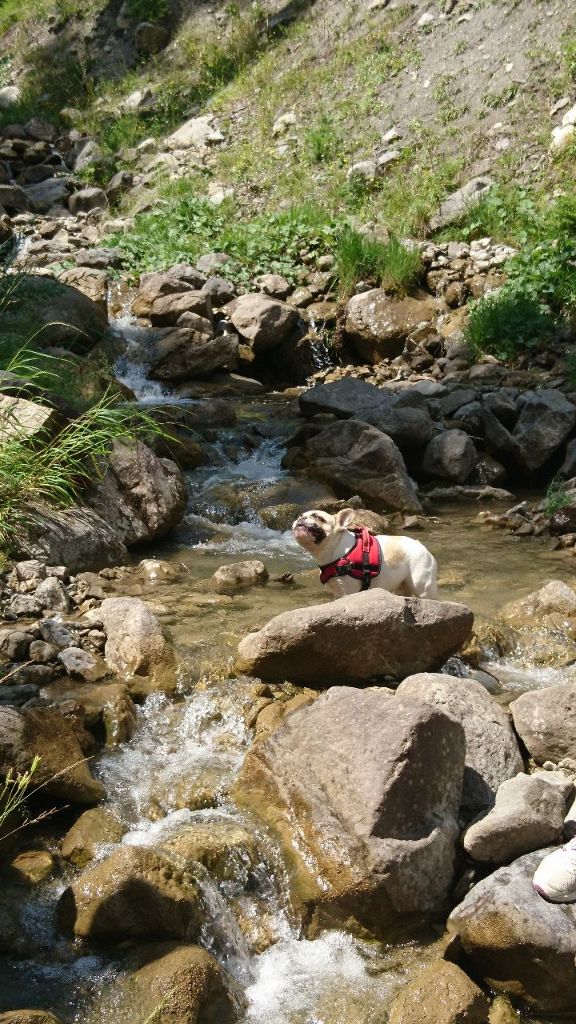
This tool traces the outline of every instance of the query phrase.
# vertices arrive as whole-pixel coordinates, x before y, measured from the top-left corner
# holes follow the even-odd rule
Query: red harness
[[[382,552],[377,538],[366,527],[353,529],[356,539],[353,547],[342,557],[321,567],[320,579],[321,583],[325,584],[335,577],[348,575],[357,580],[361,581],[361,591],[367,590],[370,586],[372,579],[380,574],[382,566]]]

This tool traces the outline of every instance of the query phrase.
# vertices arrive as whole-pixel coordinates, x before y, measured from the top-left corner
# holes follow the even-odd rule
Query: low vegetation
[[[35,774],[41,760],[37,755],[32,762],[29,769],[22,773],[9,770],[0,784],[0,832],[4,832],[7,827],[13,831],[26,825],[26,819],[22,820],[19,826],[11,827],[16,815],[22,819],[27,797]]]

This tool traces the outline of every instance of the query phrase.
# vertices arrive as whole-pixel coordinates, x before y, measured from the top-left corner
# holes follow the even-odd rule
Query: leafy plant
[[[388,242],[383,242],[346,226],[338,236],[335,250],[336,268],[341,294],[348,297],[354,290],[355,285],[362,279],[392,290],[404,291],[415,282],[421,270],[421,260],[418,250],[406,248],[394,235]]]
[[[169,12],[169,5],[168,0],[127,0],[126,6],[130,15],[136,20],[153,22],[163,19]]]
[[[531,294],[512,285],[507,285],[499,290],[480,299],[471,305],[469,319],[465,333],[468,341],[476,353],[481,354],[487,353],[495,355],[498,359],[509,360],[515,358],[522,350],[535,348],[544,340],[552,335],[554,330],[554,321],[549,311]]]

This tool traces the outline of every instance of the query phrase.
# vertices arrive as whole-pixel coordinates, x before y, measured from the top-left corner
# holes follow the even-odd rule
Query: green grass
[[[338,236],[335,249],[336,265],[336,272],[342,297],[349,297],[353,292],[356,284],[361,280],[392,290],[403,292],[416,283],[422,268],[419,252],[405,247],[394,237],[385,243],[347,227]]]
[[[547,516],[551,517],[556,513],[571,503],[571,498],[567,495],[565,482],[555,478],[550,483],[547,488],[544,500],[544,511]]]
[[[536,298],[515,286],[506,286],[500,290],[481,299],[471,305],[469,318],[465,333],[466,338],[477,355],[488,353],[504,360],[515,359],[523,350],[537,348],[542,342],[550,338],[554,331],[554,321],[550,313]]]
[[[22,773],[8,769],[0,786],[0,831],[9,824],[14,815],[22,814],[34,775],[40,763],[40,758],[36,755],[27,771]],[[24,827],[25,821],[18,827]]]

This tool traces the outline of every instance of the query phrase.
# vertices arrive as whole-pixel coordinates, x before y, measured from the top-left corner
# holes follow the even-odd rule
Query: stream
[[[189,828],[234,826],[250,834],[255,852],[250,858],[232,850],[220,879],[203,870],[199,881],[207,914],[200,941],[241,985],[248,1001],[244,1024],[385,1024],[390,1000],[415,969],[436,955],[439,931],[422,940],[392,946],[363,942],[342,931],[328,931],[312,942],[302,937],[292,910],[282,856],[271,836],[235,806],[228,793],[252,739],[253,712],[258,693],[255,681],[229,679],[231,660],[240,637],[283,610],[323,600],[316,570],[286,529],[271,528],[260,510],[286,503],[311,508],[324,490],[320,485],[290,477],[280,466],[286,438],[295,431],[296,415],[291,398],[264,394],[251,398],[229,398],[237,413],[237,425],[214,430],[212,462],[189,473],[190,499],[188,513],[173,536],[135,558],[135,570],[114,583],[114,593],[142,597],[168,629],[185,666],[176,696],[153,693],[138,709],[138,726],[131,742],[101,753],[92,769],[105,785],[108,805],[116,811],[127,830],[121,843],[156,847]],[[61,861],[53,878],[28,890],[19,884],[4,884],[0,918],[0,1011],[33,1006],[51,1010],[66,1024],[145,1024],[118,1016],[114,985],[124,976],[123,949],[89,949],[57,934],[54,906],[75,871]],[[477,617],[490,619],[505,602],[539,587],[549,578],[573,579],[574,571],[567,557],[535,542],[515,540],[474,523],[474,508],[446,508],[418,534],[439,560],[441,596],[470,604]],[[270,571],[270,582],[234,597],[216,594],[207,583],[220,564],[246,558],[260,558]],[[511,694],[560,681],[569,672],[489,659],[487,665]],[[146,377],[144,367],[124,357],[118,375],[146,404],[176,402]],[[56,817],[37,835],[22,836],[21,849],[49,848],[53,853],[70,822],[59,825]],[[112,852],[110,844],[98,851],[102,857]],[[9,956],[15,946],[20,959]]]

